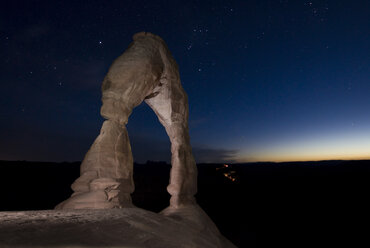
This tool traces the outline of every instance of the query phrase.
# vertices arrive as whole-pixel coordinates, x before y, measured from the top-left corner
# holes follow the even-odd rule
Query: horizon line
[[[196,162],[196,164],[246,164],[267,163],[300,163],[315,162],[319,162],[340,161],[370,161],[370,158],[361,158],[357,159],[334,159],[312,160],[303,160],[281,161],[268,161],[270,160],[262,161],[248,161],[240,162],[234,161],[226,162],[228,161],[218,162]],[[82,161],[57,161],[35,160],[6,160],[0,159],[0,162],[22,162],[43,163],[82,163]],[[146,164],[151,162],[154,163],[165,163],[170,165],[172,163],[166,162],[168,161],[152,160],[147,160],[146,162],[142,163],[134,161],[133,163],[136,164]]]

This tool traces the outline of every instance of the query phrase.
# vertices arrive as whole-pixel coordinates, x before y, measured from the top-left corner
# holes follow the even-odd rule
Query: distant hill
[[[224,235],[239,247],[255,247],[256,233],[265,228],[279,228],[282,224],[295,228],[306,228],[313,225],[317,228],[322,228],[326,226],[339,225],[353,221],[354,215],[361,215],[365,209],[370,209],[367,201],[370,182],[370,161],[322,161],[318,162],[262,163],[234,164],[198,164],[198,189],[197,200],[199,204],[214,221]],[[57,163],[14,161],[0,161],[0,211],[33,210],[52,209],[55,205],[69,197],[72,192],[70,185],[79,175],[80,162],[68,163]],[[132,195],[135,206],[157,212],[168,206],[169,196],[166,190],[169,178],[170,165],[163,162],[149,162],[145,164],[134,164],[135,193]]]

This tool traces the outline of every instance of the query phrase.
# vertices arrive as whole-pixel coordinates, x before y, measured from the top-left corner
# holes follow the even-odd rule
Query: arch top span
[[[133,40],[135,41],[141,38],[150,37],[154,38],[164,43],[165,43],[165,42],[161,37],[150,32],[147,32],[144,31],[136,33],[133,35]]]

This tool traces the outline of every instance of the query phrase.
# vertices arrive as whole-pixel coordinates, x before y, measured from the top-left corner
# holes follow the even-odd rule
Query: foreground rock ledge
[[[199,216],[187,216],[187,213],[194,214],[194,209],[185,209],[173,211],[170,208],[159,214],[137,208],[127,208],[123,209],[95,210],[67,210],[57,211],[53,210],[41,211],[0,212],[0,247],[4,248],[9,247],[68,247],[72,248],[83,247],[123,247],[137,248],[141,247],[158,248],[177,248],[181,247],[194,248],[205,248],[212,247],[235,248],[235,246],[211,227],[199,224]]]

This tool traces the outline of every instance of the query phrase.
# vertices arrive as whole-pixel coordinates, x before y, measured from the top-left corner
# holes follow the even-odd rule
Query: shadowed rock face
[[[167,209],[165,213],[159,214],[137,208],[100,210],[42,211],[12,212],[0,212],[0,247],[5,248],[21,247],[26,248],[73,247],[78,248],[97,247],[136,248],[183,248],[187,247],[196,248],[234,248],[236,247],[218,233],[217,229],[204,212],[197,205],[189,205],[176,210]]]
[[[170,176],[170,182],[167,189],[171,196],[170,204],[171,208],[177,208],[183,206],[196,204],[194,196],[197,190],[197,171],[190,144],[188,129],[188,107],[187,96],[181,84],[177,65],[165,43],[160,37],[150,33],[143,32],[134,35],[133,41],[125,52],[113,62],[102,84],[102,100],[101,115],[106,119],[103,124],[100,133],[87,153],[81,165],[81,175],[72,185],[74,193],[69,199],[58,205],[56,209],[99,209],[132,207],[130,194],[134,191],[133,172],[133,159],[128,134],[125,126],[133,109],[144,101],[151,107],[164,127],[171,141],[172,165]]]

